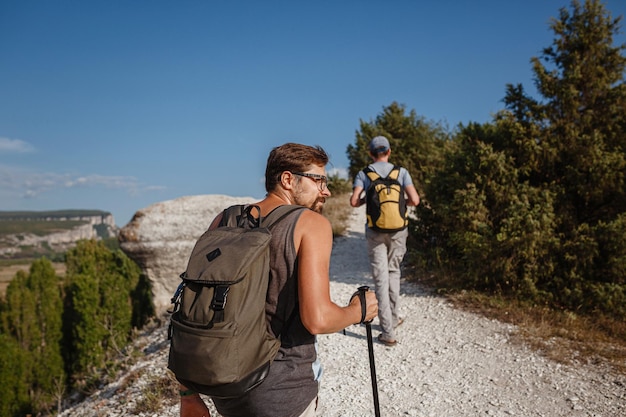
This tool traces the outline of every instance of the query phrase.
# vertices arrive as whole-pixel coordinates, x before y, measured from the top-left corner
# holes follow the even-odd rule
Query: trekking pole
[[[362,322],[365,324],[368,344],[368,348],[371,376],[373,395],[374,404],[375,410],[375,417],[380,417],[380,410],[378,394],[377,381],[375,366],[373,343],[371,324],[372,320],[366,322]],[[365,313],[365,293],[369,290],[369,286],[362,286],[358,288],[358,295],[359,295],[363,311]],[[365,315],[363,312],[363,317]]]

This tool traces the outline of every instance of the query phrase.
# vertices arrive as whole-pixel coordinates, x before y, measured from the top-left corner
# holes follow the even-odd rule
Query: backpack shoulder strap
[[[290,213],[299,210],[307,209],[305,207],[297,205],[281,205],[272,210],[268,215],[261,219],[261,226],[264,227],[269,228],[280,221]]]
[[[400,172],[400,167],[396,165],[394,165],[394,166],[390,172],[387,177],[388,178],[395,180],[398,180]]]
[[[238,226],[244,217],[244,214],[246,209],[246,205],[235,205],[227,208],[223,210],[222,214],[222,218],[218,226],[220,227],[225,226],[232,226],[230,227]]]
[[[364,168],[363,171],[370,180],[372,182],[376,180],[381,177],[378,173],[368,166],[369,167]]]
[[[250,213],[254,210],[260,211],[256,205],[236,205],[228,208],[223,211],[222,220],[218,226],[245,227],[245,222],[251,218]],[[291,212],[301,209],[305,209],[305,207],[297,205],[283,205],[277,207],[266,216],[254,222],[254,227],[269,227],[281,220]]]

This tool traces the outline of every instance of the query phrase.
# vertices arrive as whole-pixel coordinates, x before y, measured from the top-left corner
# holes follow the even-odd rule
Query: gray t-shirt
[[[377,172],[380,176],[384,178],[390,173],[394,166],[392,163],[381,161],[379,161],[369,165],[370,168]],[[366,191],[369,186],[371,182],[362,169],[356,176],[352,187],[356,187],[360,186]],[[398,178],[398,182],[404,187],[409,185],[413,185],[412,179],[408,171],[404,168],[400,166],[400,170]]]

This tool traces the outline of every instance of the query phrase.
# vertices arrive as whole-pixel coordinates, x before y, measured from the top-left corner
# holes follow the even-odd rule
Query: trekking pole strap
[[[357,324],[364,324],[366,323],[365,319],[367,310],[365,293],[369,290],[369,286],[362,286],[357,289],[357,291],[352,295],[351,299],[358,295],[361,307],[361,319],[359,323]],[[371,321],[371,320],[367,322],[368,323],[372,322]]]

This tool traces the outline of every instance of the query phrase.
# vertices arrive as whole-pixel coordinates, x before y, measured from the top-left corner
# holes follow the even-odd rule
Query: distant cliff
[[[16,258],[35,257],[44,255],[52,257],[56,254],[62,253],[73,247],[77,241],[84,239],[104,239],[116,237],[118,230],[113,217],[110,213],[96,210],[61,210],[57,211],[0,211],[0,258]]]

